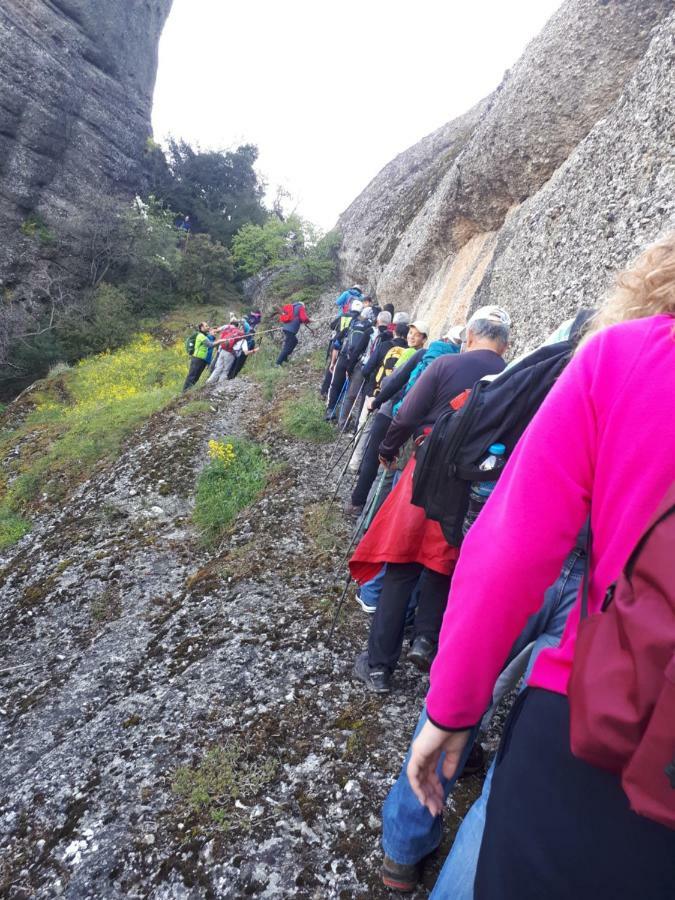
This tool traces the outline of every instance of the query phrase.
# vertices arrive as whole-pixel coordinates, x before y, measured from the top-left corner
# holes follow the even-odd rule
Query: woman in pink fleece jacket
[[[443,791],[435,770],[444,751],[443,774],[451,778],[470,730],[488,707],[494,683],[513,643],[558,572],[564,558],[590,511],[593,536],[589,605],[591,613],[600,609],[606,588],[617,578],[631,551],[675,476],[675,234],[645,253],[597,318],[592,336],[585,341],[518,444],[486,508],[465,541],[454,576],[427,699],[428,721],[415,741],[407,773],[417,797],[436,816],[443,810]],[[649,900],[675,897],[675,832],[631,812],[617,777],[573,758],[569,748],[569,714],[565,695],[573,658],[579,611],[577,606],[571,613],[559,647],[542,652],[506,729],[498,756],[475,887],[475,898],[519,900],[644,897]]]

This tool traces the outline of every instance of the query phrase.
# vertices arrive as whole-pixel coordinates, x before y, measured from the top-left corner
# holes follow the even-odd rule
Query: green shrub
[[[243,438],[225,437],[220,441],[209,441],[209,452],[212,461],[202,470],[198,478],[193,519],[198,527],[206,544],[214,544],[220,539],[241,510],[253,502],[265,487],[268,467],[265,455],[260,447]]]
[[[329,441],[334,437],[334,428],[324,419],[326,412],[325,404],[313,392],[309,391],[297,397],[290,398],[283,404],[282,415],[282,427],[287,434],[301,439],[321,443]]]
[[[213,747],[197,765],[180,767],[173,777],[172,790],[186,805],[190,813],[207,825],[213,824],[226,832],[233,824],[245,825],[244,816],[247,808],[236,806],[236,801],[244,801],[247,805],[277,776],[278,762],[271,757],[259,757],[251,758],[246,746],[238,740],[230,740],[225,747]]]
[[[0,505],[0,550],[15,543],[30,531],[30,523],[19,515]]]

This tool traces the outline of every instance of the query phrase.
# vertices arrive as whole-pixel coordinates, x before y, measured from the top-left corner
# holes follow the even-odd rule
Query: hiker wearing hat
[[[375,321],[375,327],[371,333],[367,346],[351,376],[345,402],[345,413],[340,424],[343,425],[347,417],[351,417],[354,423],[359,422],[364,400],[371,391],[375,373],[381,364],[381,360],[392,345],[392,336],[388,327],[391,321],[391,315],[387,312],[380,311]],[[365,307],[364,313],[372,312],[372,308]]]
[[[328,398],[326,419],[334,420],[334,413],[347,379],[350,378],[361,356],[366,348],[373,329],[370,318],[363,306],[362,301],[354,300],[351,306],[352,320],[346,332],[341,340],[341,345],[333,373]],[[342,418],[342,409],[339,416]],[[345,402],[342,407],[347,407]],[[350,410],[346,409],[345,414]]]
[[[341,293],[335,301],[335,305],[340,309],[343,314],[349,312],[353,301],[356,300],[363,301],[363,294],[362,287],[356,283],[354,286]]]
[[[420,590],[410,660],[421,669],[427,672],[435,654],[451,576],[459,551],[445,540],[438,522],[427,519],[423,509],[411,504],[414,455],[405,468],[396,486],[381,507],[350,561],[351,576],[360,584],[370,580],[387,563],[381,598],[371,624],[368,649],[357,657],[353,674],[374,692],[387,693],[402,649],[405,618],[409,597],[416,585]],[[487,375],[500,373],[505,367],[503,356],[508,344],[510,316],[498,307],[483,307],[469,319],[464,333],[465,353],[444,355],[434,360],[418,379],[396,414],[379,449],[381,464],[393,469],[403,444],[411,437],[419,444],[430,432],[436,419],[447,410],[450,402]],[[418,321],[410,327],[421,331],[423,323]]]
[[[241,346],[244,342],[245,333],[238,316],[231,314],[229,323],[223,326],[220,332],[218,343],[219,349],[212,372],[206,383],[210,387],[214,387],[227,378],[236,360],[238,347],[241,353]]]

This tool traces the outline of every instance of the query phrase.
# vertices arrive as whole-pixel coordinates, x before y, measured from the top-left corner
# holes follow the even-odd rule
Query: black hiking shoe
[[[369,690],[377,693],[382,694],[390,692],[391,675],[385,668],[370,668],[368,660],[368,652],[365,651],[356,658],[353,669],[353,674],[366,685]]]
[[[406,865],[398,863],[385,854],[382,866],[382,881],[387,888],[404,893],[409,893],[415,890],[419,882],[421,875],[421,867],[420,863]]]
[[[359,506],[353,504],[350,502],[345,505],[344,509],[345,515],[353,519],[358,519],[361,515],[363,511],[363,505]]]
[[[408,659],[419,669],[423,672],[429,672],[432,663],[437,651],[437,644],[426,637],[422,635],[414,638],[411,649],[408,654]]]
[[[458,778],[460,779],[483,772],[485,768],[485,753],[481,744],[476,740],[468,756],[463,769]]]

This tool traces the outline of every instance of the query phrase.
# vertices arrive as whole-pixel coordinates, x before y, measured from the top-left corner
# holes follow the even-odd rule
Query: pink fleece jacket
[[[555,580],[590,510],[593,538],[589,607],[592,612],[600,609],[607,586],[615,580],[661,499],[675,478],[675,346],[673,317],[658,316],[613,326],[594,337],[570,363],[516,447],[486,507],[464,542],[453,579],[427,698],[428,713],[433,722],[445,728],[467,728],[478,721],[489,704],[494,684],[512,645],[531,614],[539,608],[545,591]],[[565,694],[571,668],[579,614],[579,603],[571,611],[559,648],[542,651],[535,665],[529,684]]]

